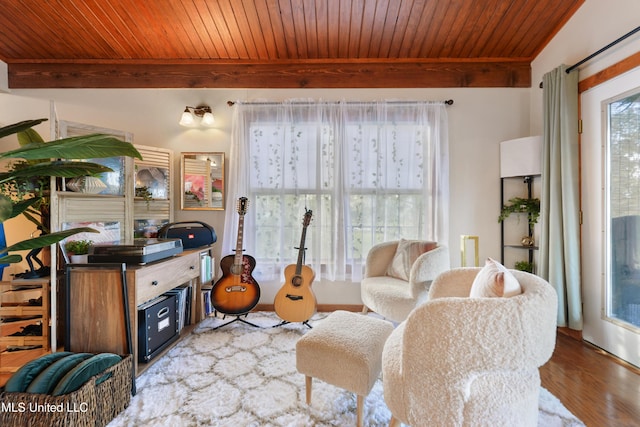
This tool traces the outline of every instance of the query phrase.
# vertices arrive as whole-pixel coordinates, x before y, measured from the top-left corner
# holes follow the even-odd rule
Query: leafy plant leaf
[[[43,122],[49,120],[45,118],[41,118],[43,119],[29,120],[23,121],[0,128],[0,138],[13,134],[24,131]]]
[[[12,210],[8,217],[0,216],[0,222],[4,222],[7,219],[15,217],[23,213],[30,207],[37,204],[41,199],[41,197],[33,197],[33,198],[14,203],[12,205]],[[5,195],[0,197],[6,197]]]
[[[46,233],[49,233],[50,229],[45,229],[45,227],[38,212],[31,209],[28,209],[22,212],[23,214],[28,220]],[[36,216],[33,215],[36,214]]]
[[[31,128],[18,132],[18,139],[20,146],[25,146],[32,143],[44,144],[45,142],[43,138],[41,137],[39,133]]]
[[[134,157],[142,159],[141,155],[132,144],[123,141],[115,137],[102,134],[91,134],[93,135],[80,136],[56,140],[44,144],[32,143],[11,151],[0,153],[0,158],[23,158],[27,160],[32,160],[52,158],[75,159],[80,159],[101,158],[123,156]]]
[[[3,222],[8,219],[12,217],[13,208],[13,204],[10,198],[5,195],[0,195],[0,222]]]
[[[50,176],[70,178],[89,175],[93,175],[105,172],[112,172],[111,168],[98,164],[89,162],[71,161],[64,160],[62,161],[48,161],[27,166],[10,172],[0,173],[0,183],[10,181],[19,178],[27,178],[45,176]]]
[[[7,255],[0,257],[0,264],[6,264],[17,263],[22,261],[22,256],[18,254],[13,254],[15,255]]]

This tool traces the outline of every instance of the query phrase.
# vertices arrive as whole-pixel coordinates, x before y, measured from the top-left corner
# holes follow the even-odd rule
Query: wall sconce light
[[[179,122],[180,126],[191,127],[196,127],[199,125],[207,127],[213,127],[215,124],[215,120],[210,107],[205,105],[196,107],[186,106],[184,111]]]

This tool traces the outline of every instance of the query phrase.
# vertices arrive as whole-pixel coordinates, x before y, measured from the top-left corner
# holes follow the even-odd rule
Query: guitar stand
[[[215,330],[228,325],[237,321],[239,321],[251,326],[258,328],[259,328],[259,326],[244,319],[240,317],[242,316],[247,317],[248,313],[238,315],[234,315],[235,317],[234,319],[230,321],[216,327],[212,328],[212,330]],[[226,319],[227,315],[228,314],[223,314],[223,320]]]
[[[278,327],[291,323],[291,322],[284,320],[279,323],[273,326],[274,328],[277,327]],[[310,329],[314,328],[308,323],[309,321],[307,320],[305,321],[299,323],[301,323]]]

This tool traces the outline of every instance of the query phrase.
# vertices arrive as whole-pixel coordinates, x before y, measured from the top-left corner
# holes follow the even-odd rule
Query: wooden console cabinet
[[[129,353],[125,323],[125,314],[122,290],[122,272],[120,264],[105,267],[80,266],[69,269],[69,307],[66,343],[65,349],[76,352],[109,352],[119,354]],[[136,375],[140,374],[158,359],[161,355],[147,363],[138,362],[138,324],[137,307],[146,302],[178,286],[185,285],[191,287],[191,323],[186,325],[181,332],[181,338],[189,333],[202,317],[200,300],[201,290],[201,273],[202,257],[210,256],[211,247],[193,250],[187,250],[177,256],[145,265],[127,265],[125,269],[128,303],[130,319],[130,330]]]

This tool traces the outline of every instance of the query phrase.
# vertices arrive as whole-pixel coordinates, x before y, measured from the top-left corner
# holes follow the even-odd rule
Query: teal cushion
[[[79,353],[77,354],[73,354],[56,361],[50,365],[35,378],[31,382],[25,392],[32,393],[48,394],[53,391],[58,383],[67,373],[79,364],[93,355],[89,353]]]
[[[34,378],[36,377],[52,363],[74,353],[68,352],[57,352],[42,356],[29,362],[24,365],[10,377],[5,385],[4,392],[24,392],[28,387]]]
[[[120,356],[110,353],[100,353],[89,358],[81,362],[64,376],[58,383],[52,393],[55,396],[66,394],[74,391],[78,389],[92,377],[102,372],[108,368],[117,364],[122,360]]]

